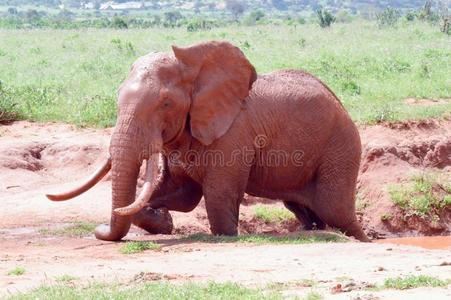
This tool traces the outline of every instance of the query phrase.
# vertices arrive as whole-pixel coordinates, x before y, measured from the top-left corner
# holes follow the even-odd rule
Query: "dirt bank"
[[[55,124],[41,124],[26,122],[16,122],[11,125],[0,127],[0,190],[2,194],[2,208],[7,212],[0,222],[0,228],[23,225],[17,220],[28,219],[27,225],[39,224],[44,222],[67,222],[78,220],[79,216],[92,221],[105,221],[109,213],[109,183],[108,178],[95,188],[76,200],[63,203],[53,203],[45,200],[42,195],[47,191],[73,186],[74,182],[87,176],[106,156],[111,130],[79,129],[69,125]],[[362,161],[358,185],[357,206],[366,231],[374,237],[401,235],[446,234],[451,233],[451,212],[449,206],[438,213],[438,219],[433,220],[427,215],[421,217],[414,215],[408,216],[392,202],[389,191],[390,186],[410,181],[415,174],[429,173],[447,177],[451,175],[451,121],[427,121],[365,127],[360,130],[363,147]],[[253,218],[250,207],[243,204],[240,228],[242,232],[259,232],[292,231],[297,229],[296,222],[268,225]],[[190,214],[177,214],[175,220],[177,233],[208,232],[205,211],[202,206]],[[252,204],[256,201],[249,197],[245,203]]]
[[[445,298],[451,296],[450,289],[423,288],[412,291],[370,291],[362,288],[368,284],[380,284],[385,278],[406,275],[433,275],[444,279],[451,278],[449,263],[449,250],[432,250],[408,246],[350,243],[303,245],[268,245],[188,243],[179,240],[181,235],[209,231],[203,202],[192,213],[174,213],[175,236],[150,236],[135,227],[125,239],[152,240],[164,245],[162,251],[153,251],[127,256],[118,251],[122,244],[97,241],[90,235],[82,238],[51,235],[44,233],[77,221],[104,223],[110,219],[110,180],[106,178],[91,190],[72,201],[57,203],[49,201],[44,197],[45,192],[73,187],[75,181],[85,178],[106,156],[111,130],[79,129],[69,125],[17,122],[0,127],[0,295],[17,292],[46,283],[54,283],[57,277],[65,274],[77,277],[77,282],[152,280],[161,278],[172,281],[226,281],[230,280],[252,285],[308,279],[318,281],[317,289],[328,298],[377,297],[391,299],[396,296]],[[414,173],[434,172],[448,176],[451,171],[451,121],[430,121],[418,123],[404,123],[393,126],[379,125],[360,129],[364,148],[359,183],[358,205],[361,219],[367,233],[374,237],[402,235],[435,234],[450,234],[450,208],[442,209],[437,222],[430,222],[429,217],[408,216],[391,201],[388,186],[409,181]],[[247,197],[240,210],[240,233],[285,233],[298,231],[298,223],[293,220],[271,223],[256,219],[254,211],[255,199]],[[332,287],[352,281],[357,288],[346,294],[331,294]],[[7,275],[8,271],[17,266],[23,266],[27,272],[21,276]],[[313,287],[297,287],[291,292],[305,294]],[[389,221],[381,216],[391,214]],[[269,205],[283,207],[278,203]]]

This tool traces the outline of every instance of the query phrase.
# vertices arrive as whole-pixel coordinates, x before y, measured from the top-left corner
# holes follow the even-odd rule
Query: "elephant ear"
[[[209,145],[226,133],[241,110],[243,102],[248,95],[251,87],[257,76],[255,70],[240,49],[227,42],[220,42],[214,41],[194,45],[186,48],[172,47],[175,56],[181,65],[183,80],[191,86],[191,97],[190,120],[191,132],[193,136],[205,145]]]

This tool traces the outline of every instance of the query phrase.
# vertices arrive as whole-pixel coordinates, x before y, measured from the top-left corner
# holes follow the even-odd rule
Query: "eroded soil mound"
[[[55,124],[39,124],[27,122],[16,122],[10,125],[0,127],[0,171],[1,211],[5,212],[0,219],[0,228],[56,222],[67,222],[87,219],[94,222],[108,222],[110,210],[110,183],[108,177],[93,189],[75,200],[61,203],[53,203],[45,199],[43,195],[50,190],[61,189],[73,186],[75,182],[85,177],[106,157],[111,130],[79,129],[69,125]],[[411,182],[419,174],[424,174],[449,179],[451,168],[451,120],[433,120],[366,127],[360,130],[363,147],[362,161],[358,185],[357,206],[361,220],[369,236],[378,237],[394,235],[431,234],[445,234],[451,232],[451,212],[450,205],[432,206],[430,214],[425,211],[425,203],[421,203],[422,213],[417,214],[410,208],[403,207],[393,201],[393,189]],[[300,224],[295,220],[284,220],[277,222],[268,222],[255,217],[254,204],[258,202],[279,207],[284,207],[279,203],[246,197],[240,212],[240,233],[286,233],[296,231]],[[189,214],[181,213],[174,213],[174,233],[185,234],[210,231],[203,201],[200,206]],[[449,196],[448,186],[442,185],[443,191],[434,194],[442,200]],[[442,186],[438,182],[432,189]]]
[[[397,234],[404,235],[429,234],[446,234],[451,232],[451,205],[449,201],[451,176],[451,121],[430,120],[418,122],[408,122],[389,125],[380,125],[362,128],[360,132],[362,137],[363,153],[358,185],[357,207],[362,216],[362,221],[367,231],[374,236]],[[398,198],[404,194],[410,199],[403,200]],[[414,186],[418,191],[409,191],[410,186]],[[437,210],[435,201],[439,201]],[[427,182],[421,178],[427,178]]]

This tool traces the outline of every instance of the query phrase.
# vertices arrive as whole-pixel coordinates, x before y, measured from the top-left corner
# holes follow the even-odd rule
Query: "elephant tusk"
[[[97,183],[110,171],[111,167],[111,159],[109,156],[108,159],[104,162],[102,166],[97,169],[87,180],[78,187],[71,190],[67,192],[55,194],[46,194],[47,198],[53,201],[63,201],[68,200],[77,196],[85,192],[91,188]]]
[[[155,154],[147,160],[146,167],[146,178],[141,193],[133,203],[127,206],[119,208],[114,209],[114,213],[123,216],[133,215],[146,206],[155,188],[157,180],[158,163],[159,159],[158,154]]]

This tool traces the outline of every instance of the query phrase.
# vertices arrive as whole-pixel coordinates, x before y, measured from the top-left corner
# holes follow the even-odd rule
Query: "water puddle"
[[[405,245],[421,247],[427,249],[451,249],[451,236],[426,236],[422,237],[411,237],[393,238],[383,239],[375,241],[377,243],[383,244],[387,243],[401,245]]]

